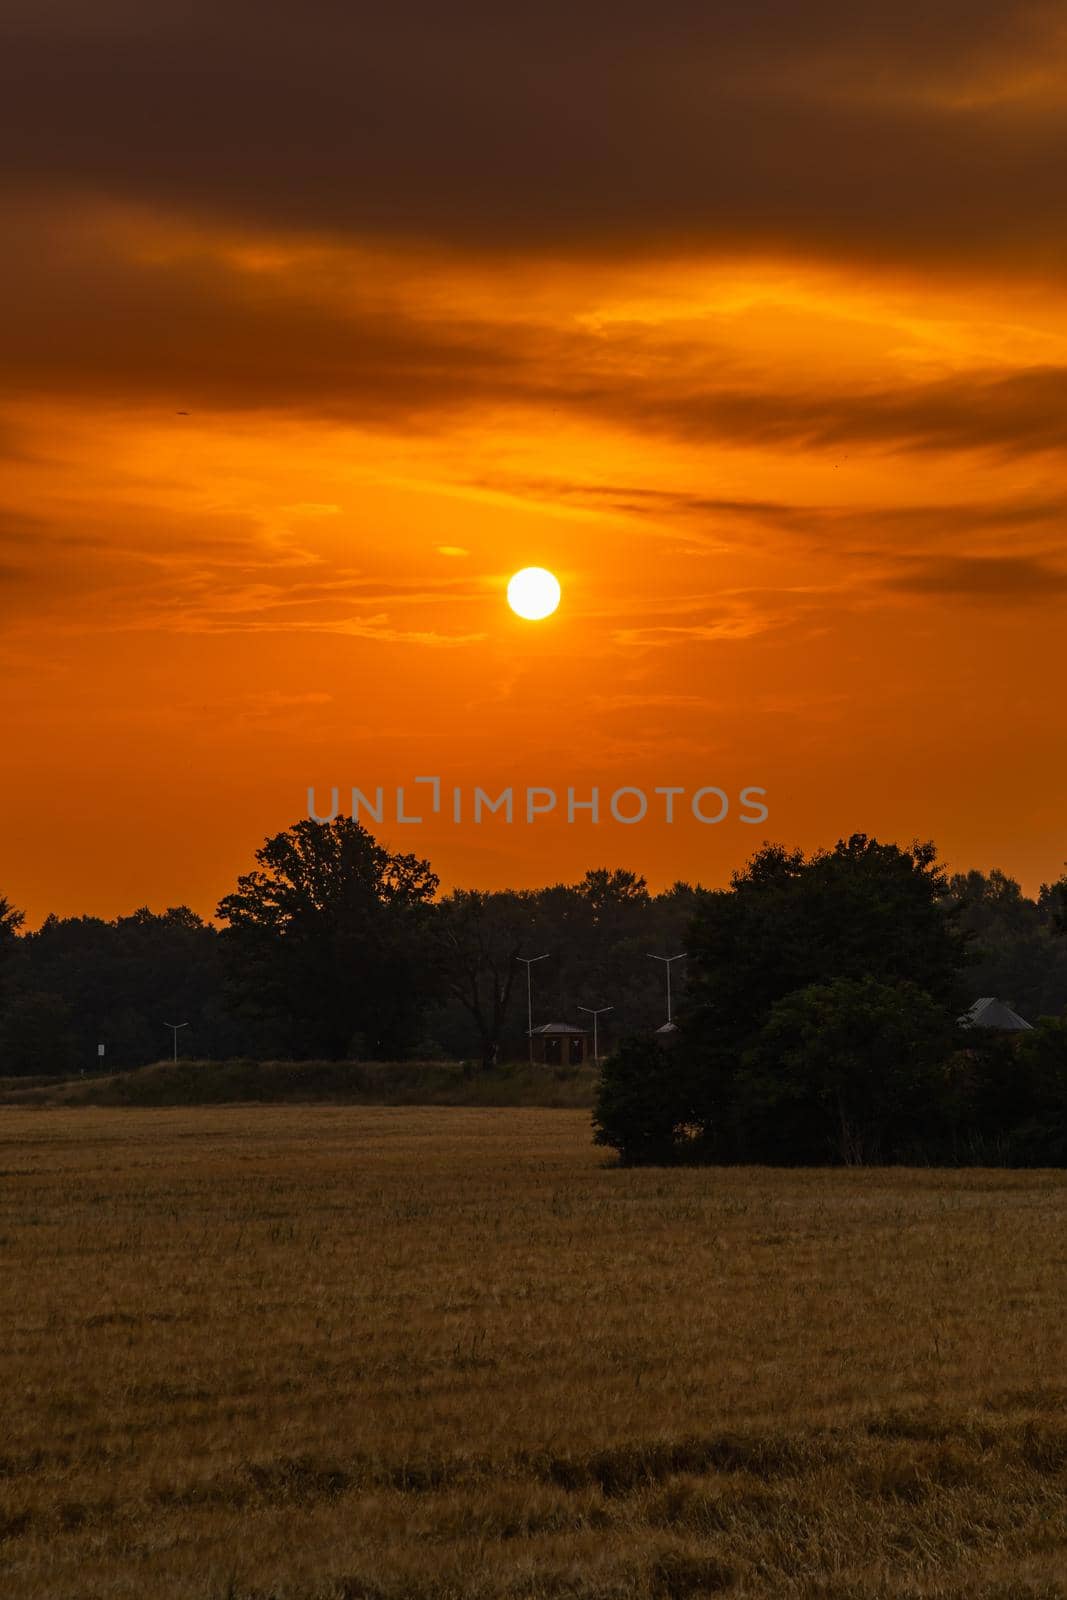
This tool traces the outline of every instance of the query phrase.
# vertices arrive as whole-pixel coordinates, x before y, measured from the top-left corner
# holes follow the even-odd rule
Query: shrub
[[[665,1071],[669,1058],[666,1052],[652,1040],[637,1035],[623,1040],[616,1052],[604,1062],[598,1089],[594,1116],[595,1142],[616,1149],[625,1163],[654,1163],[670,1159],[673,1153],[677,1118],[669,1081]]]

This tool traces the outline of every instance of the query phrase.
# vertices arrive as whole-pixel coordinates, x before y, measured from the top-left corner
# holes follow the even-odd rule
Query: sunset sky
[[[208,5],[202,0],[33,0],[5,24],[0,73],[6,247],[0,260],[0,559],[2,752],[0,890],[31,916],[187,903],[208,915],[263,839],[305,814],[307,786],[401,784],[425,773],[462,786],[764,786],[768,824],[677,822],[383,826],[385,843],[429,856],[447,885],[535,884],[624,864],[660,887],[679,877],[719,884],[766,837],[811,847],[859,829],[897,840],[934,837],[951,867],[1002,866],[1035,891],[1067,858],[1067,207],[1067,14],[1062,6],[813,3],[411,4]],[[548,622],[523,623],[506,609],[506,579],[527,564],[557,573],[564,601]]]

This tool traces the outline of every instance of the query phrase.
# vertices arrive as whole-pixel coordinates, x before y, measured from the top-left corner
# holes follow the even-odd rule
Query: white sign
[[[102,1058],[105,1054],[105,1046],[103,1043],[99,1043],[97,1049],[98,1057]]]

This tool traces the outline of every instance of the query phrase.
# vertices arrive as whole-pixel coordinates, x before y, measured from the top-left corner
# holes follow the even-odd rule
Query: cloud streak
[[[539,317],[466,291],[466,299],[443,315],[428,315],[415,288],[387,291],[382,283],[338,292],[338,277],[359,271],[359,259],[328,253],[318,266],[264,271],[203,247],[161,259],[137,257],[120,236],[25,216],[26,248],[0,266],[5,370],[11,384],[29,394],[80,397],[87,403],[146,408],[173,429],[196,430],[206,412],[280,418],[307,416],[362,428],[420,430],[469,424],[490,410],[522,417],[567,414],[588,424],[670,439],[694,447],[720,442],[737,448],[788,451],[989,452],[1018,457],[1062,450],[1067,443],[1067,334],[1060,342],[1063,359],[991,365],[972,357],[947,375],[918,375],[897,362],[887,372],[805,372],[797,354],[758,362],[746,347],[746,321],[720,315],[690,322],[685,343],[670,329],[632,319],[585,326],[567,305]],[[615,497],[616,510],[656,510],[657,489],[646,486]],[[732,514],[731,500],[709,496],[687,508]],[[92,311],[72,288],[79,278],[92,282]],[[592,490],[603,503],[614,492]]]
[[[885,579],[885,587],[907,594],[943,598],[958,598],[1000,608],[1022,605],[1061,605],[1067,590],[1067,569],[1036,558],[1005,556],[957,556],[917,562]]]

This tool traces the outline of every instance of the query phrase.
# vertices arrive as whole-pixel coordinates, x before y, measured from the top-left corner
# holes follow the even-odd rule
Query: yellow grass
[[[163,1110],[1,1109],[0,1592],[6,1599],[441,1600],[451,1597],[887,1597],[1018,1600],[1067,1594],[1067,1174],[965,1171],[619,1171],[589,1141],[588,1114],[571,1111],[262,1106]]]

